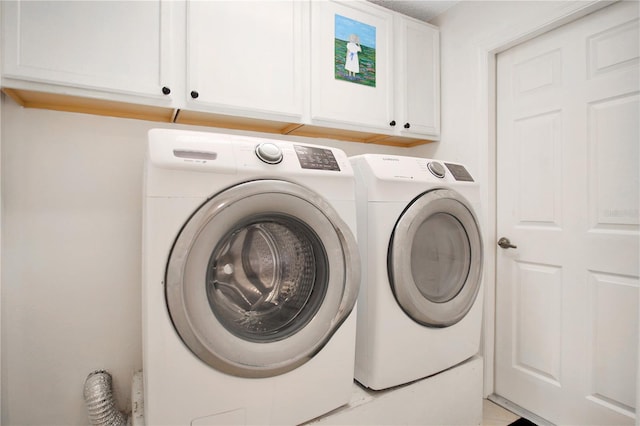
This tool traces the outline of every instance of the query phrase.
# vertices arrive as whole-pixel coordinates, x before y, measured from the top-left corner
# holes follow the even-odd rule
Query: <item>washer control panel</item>
[[[255,151],[256,154],[259,159],[268,164],[277,164],[281,162],[283,158],[283,153],[279,146],[274,143],[264,142],[257,145]]]
[[[294,149],[302,168],[305,169],[309,169],[333,171],[341,171],[333,152],[329,149],[299,145],[294,145]]]
[[[263,175],[268,169],[270,173],[277,170],[278,175],[300,175],[308,176],[322,174],[353,176],[353,170],[346,154],[341,149],[317,145],[300,144],[277,140],[240,135],[234,135],[167,129],[151,129],[149,132],[148,161],[155,166],[166,169],[202,171],[229,174],[244,173],[248,175],[252,173]]]

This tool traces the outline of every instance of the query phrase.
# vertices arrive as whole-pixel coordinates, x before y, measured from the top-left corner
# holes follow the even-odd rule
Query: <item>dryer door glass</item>
[[[305,363],[320,351],[352,311],[357,296],[360,276],[360,263],[355,239],[348,226],[328,202],[316,193],[293,183],[274,180],[258,180],[237,185],[214,196],[197,209],[178,235],[167,264],[165,291],[168,310],[176,331],[189,349],[205,363],[225,373],[243,377],[269,377],[287,372]]]
[[[455,324],[463,318],[471,308],[480,288],[483,256],[481,235],[475,215],[469,204],[463,197],[453,190],[437,189],[421,195],[410,204],[400,217],[394,229],[389,247],[388,260],[388,274],[393,292],[399,305],[412,319],[421,324],[436,327],[445,327]]]
[[[471,258],[471,250],[466,231],[458,219],[447,213],[435,213],[427,218],[417,228],[411,249],[411,270],[414,281],[422,296],[435,303],[443,303],[452,300],[460,291],[467,280]]]

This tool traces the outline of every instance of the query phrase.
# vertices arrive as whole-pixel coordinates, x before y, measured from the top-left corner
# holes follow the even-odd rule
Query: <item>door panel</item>
[[[267,1],[189,1],[187,5],[187,91],[197,91],[198,96],[187,100],[195,109],[238,115],[257,115],[261,118],[292,120],[298,121],[303,113],[302,77],[304,60],[305,6],[303,2]]]
[[[636,383],[638,352],[639,270],[639,168],[640,64],[637,2],[620,2],[498,54],[497,65],[498,138],[497,147],[497,237],[508,237],[517,248],[497,249],[496,350],[495,393],[556,424],[633,424],[636,414]]]
[[[75,87],[104,90],[103,97],[109,92],[164,97],[161,88],[165,85],[171,85],[172,79],[168,72],[171,62],[177,59],[172,57],[167,35],[172,32],[169,3],[158,1],[131,2],[127,1],[60,1],[54,2],[12,1],[2,2],[4,31],[2,39],[4,51],[3,76]]]

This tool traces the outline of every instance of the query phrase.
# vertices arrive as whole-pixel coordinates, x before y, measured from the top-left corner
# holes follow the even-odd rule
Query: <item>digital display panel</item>
[[[465,167],[461,165],[445,163],[446,166],[457,181],[463,181],[474,182],[474,180]]]
[[[303,169],[309,169],[333,171],[341,171],[332,151],[328,149],[313,147],[298,145],[293,145],[300,164]]]

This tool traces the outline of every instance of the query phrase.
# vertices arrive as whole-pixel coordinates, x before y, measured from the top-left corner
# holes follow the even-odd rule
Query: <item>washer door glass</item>
[[[194,354],[210,366],[229,374],[245,377],[269,377],[292,370],[312,358],[328,341],[353,308],[358,292],[360,265],[354,237],[348,227],[331,206],[317,194],[298,185],[281,181],[264,180],[244,183],[225,190],[204,203],[189,220],[177,238],[169,258],[166,275],[166,296],[168,309],[175,328],[183,341]]]
[[[470,206],[464,198],[452,190],[438,189],[424,194],[413,201],[401,216],[394,230],[389,247],[388,262],[389,277],[393,292],[399,304],[406,313],[417,322],[427,326],[442,327],[453,325],[462,319],[472,307],[480,287],[482,267],[482,242],[476,218]]]
[[[240,222],[223,237],[214,249],[207,267],[207,295],[212,312],[228,331],[242,339],[260,342],[273,341],[288,337],[304,327],[317,311],[324,298],[328,283],[328,272],[327,255],[317,235],[303,223],[292,217],[276,214],[259,214]]]

